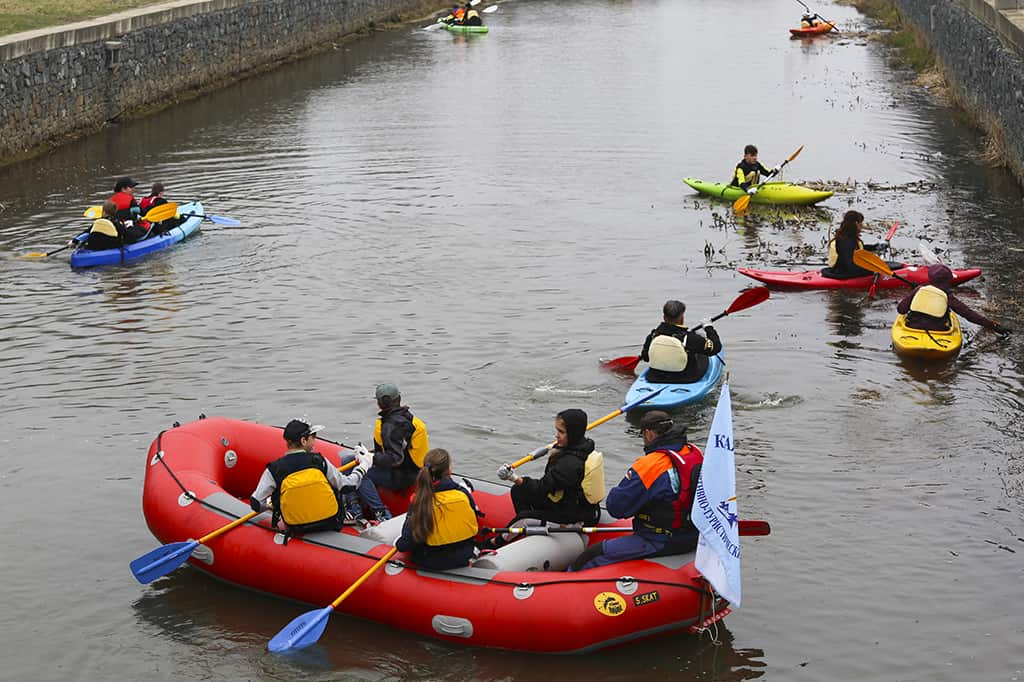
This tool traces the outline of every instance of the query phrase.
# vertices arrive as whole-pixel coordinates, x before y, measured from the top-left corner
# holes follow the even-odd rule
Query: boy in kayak
[[[802,28],[812,28],[818,25],[824,21],[822,18],[815,13],[811,13],[805,12],[802,16],[800,24]]]
[[[689,517],[703,459],[701,452],[687,442],[685,427],[675,425],[667,412],[649,411],[640,421],[645,454],[635,461],[619,484],[609,491],[605,501],[607,512],[617,518],[633,518],[633,534],[595,543],[575,559],[569,570],[576,571],[639,558],[691,552],[696,546],[699,534]]]
[[[758,160],[758,150],[756,146],[749,144],[744,147],[744,157],[736,166],[729,184],[743,189],[750,194],[756,194],[757,186],[761,182],[760,175],[765,174],[767,179],[780,172],[781,166],[776,166],[771,169],[765,168]]]
[[[482,21],[480,15],[472,6],[469,2],[466,2],[462,21],[461,20],[462,25],[471,26],[482,26]]]
[[[465,11],[461,6],[456,3],[451,8],[449,16],[443,19],[443,21],[448,24],[458,24],[462,22]]]
[[[479,531],[477,516],[481,515],[471,494],[451,479],[451,460],[448,451],[439,448],[430,450],[424,458],[424,464],[417,476],[414,495],[400,535],[394,546],[401,552],[411,552],[413,561],[424,569],[443,570],[465,566],[477,555],[474,539]]]
[[[142,215],[148,213],[151,209],[169,202],[164,196],[165,188],[164,183],[156,182],[152,186],[150,195],[142,199],[139,203]],[[149,229],[149,234],[153,236],[161,234],[185,222],[187,218],[178,216],[170,218],[161,222],[153,224]]]
[[[959,316],[985,328],[991,329],[1002,335],[1009,335],[1012,330],[1002,326],[970,308],[951,292],[953,277],[951,269],[941,263],[928,266],[929,285],[921,286],[901,300],[897,306],[898,313],[906,315],[905,322],[909,328],[934,331],[944,331],[950,328],[950,310],[956,312]]]
[[[117,206],[113,201],[107,200],[102,206],[102,216],[94,221],[90,229],[88,237],[84,247],[89,250],[96,250],[119,249],[125,244],[125,226],[116,218]]]
[[[257,512],[267,509],[267,498],[271,498],[275,516],[279,515],[290,531],[302,533],[324,530],[339,530],[343,523],[343,507],[339,501],[341,491],[360,486],[373,460],[366,450],[357,455],[358,464],[351,474],[343,475],[321,455],[313,451],[316,441],[316,434],[324,427],[311,425],[301,420],[291,420],[282,431],[288,449],[284,455],[268,464],[250,498],[250,506]]]
[[[853,253],[858,249],[863,248],[874,252],[887,250],[888,245],[885,241],[870,245],[864,245],[860,238],[863,227],[864,217],[859,211],[851,210],[845,213],[842,222],[835,235],[828,245],[828,266],[820,271],[822,276],[834,279],[850,279],[873,275],[873,272],[860,267],[853,262]],[[902,264],[893,264],[893,267],[901,267]]]
[[[650,364],[650,369],[647,374],[648,381],[656,383],[691,383],[701,379],[707,371],[709,358],[721,352],[722,344],[716,331],[708,320],[701,321],[707,336],[688,330],[684,322],[686,306],[681,301],[669,300],[663,305],[663,322],[650,332],[645,340],[640,355],[641,360]]]
[[[139,184],[129,177],[122,177],[117,180],[114,187],[114,193],[109,199],[118,207],[116,216],[125,226],[125,243],[132,243],[143,239],[147,234],[146,229],[139,225],[135,224],[141,214],[141,209],[134,196],[134,188]]]

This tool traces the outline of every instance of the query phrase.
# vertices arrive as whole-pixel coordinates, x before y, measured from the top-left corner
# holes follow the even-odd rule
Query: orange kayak
[[[834,28],[834,24],[825,22],[809,28],[794,28],[788,29],[793,36],[804,36],[828,33]]]

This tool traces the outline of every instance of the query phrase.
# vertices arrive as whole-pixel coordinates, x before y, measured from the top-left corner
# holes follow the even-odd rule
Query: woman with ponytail
[[[480,529],[476,520],[479,513],[471,494],[451,479],[451,461],[449,453],[445,449],[435,448],[427,452],[415,482],[415,492],[400,536],[396,543],[397,550],[411,553],[413,561],[423,568],[441,570],[466,566],[475,555],[474,539]]]

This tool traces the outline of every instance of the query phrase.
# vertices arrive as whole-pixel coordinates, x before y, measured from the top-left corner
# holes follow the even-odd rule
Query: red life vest
[[[670,502],[659,500],[649,503],[636,514],[635,522],[644,530],[670,536],[677,531],[692,527],[690,516],[699,474],[699,468],[703,462],[703,456],[700,450],[688,443],[679,453],[668,449],[656,450],[648,454],[661,453],[668,458],[668,462],[664,462],[664,471],[674,468],[679,480],[679,494]]]

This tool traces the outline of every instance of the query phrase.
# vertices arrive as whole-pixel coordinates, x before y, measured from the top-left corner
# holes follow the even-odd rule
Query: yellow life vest
[[[594,450],[586,459],[583,480],[581,486],[585,497],[588,502],[592,504],[599,504],[605,497],[606,493],[603,458],[603,453]]]
[[[910,311],[926,315],[935,318],[944,318],[948,310],[948,297],[946,293],[940,289],[932,285],[926,285],[919,288],[912,299],[910,306]]]
[[[470,9],[464,16],[464,21],[467,21],[472,18],[478,18],[479,16],[478,12],[474,9]]]
[[[336,494],[323,472],[316,467],[301,469],[285,476],[280,484],[278,496],[278,509],[284,522],[289,526],[298,526],[318,522],[336,516],[339,510]]]
[[[91,227],[90,232],[101,234],[116,238],[119,236],[115,226],[108,218],[100,218],[95,220]]]
[[[836,241],[834,238],[829,241],[828,248],[828,267],[834,267],[838,260],[838,254],[835,243]],[[863,249],[864,247],[863,243],[858,239],[857,245],[857,249]]]
[[[424,459],[426,454],[430,449],[427,429],[424,422],[417,417],[413,416],[412,421],[414,430],[409,442],[406,445],[406,450],[405,454],[411,459],[417,469],[423,466]],[[383,449],[383,442],[381,433],[382,427],[382,419],[378,417],[375,424],[374,435],[374,442]]]
[[[649,362],[652,369],[670,372],[680,372],[686,369],[688,357],[682,342],[674,336],[658,335],[652,341],[648,350]]]
[[[464,492],[460,490],[443,490],[435,493],[433,503],[433,529],[426,539],[426,544],[432,546],[440,546],[462,541],[476,536],[479,530],[477,516]]]

